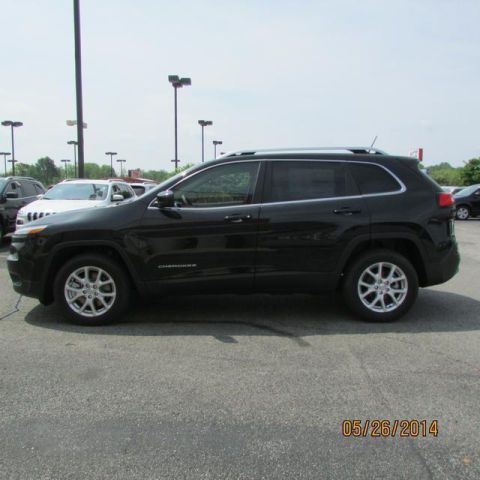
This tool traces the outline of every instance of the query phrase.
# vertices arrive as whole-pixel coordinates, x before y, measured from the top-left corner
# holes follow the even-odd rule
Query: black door
[[[256,161],[246,161],[214,166],[192,175],[173,188],[175,199],[175,207],[159,209],[154,202],[146,210],[137,239],[142,247],[143,276],[157,288],[163,289],[171,287],[201,291],[219,289],[223,291],[231,289],[236,291],[253,287],[255,249],[258,224],[259,206],[253,204],[256,186],[259,179],[260,163]]]
[[[17,213],[20,208],[24,206],[28,203],[27,199],[25,198],[19,182],[14,180],[9,182],[4,191],[4,201],[3,208],[5,212],[6,222],[7,231],[11,231],[15,230],[15,225]]]
[[[310,290],[314,291],[335,288],[339,277],[339,263],[349,244],[354,240],[369,238],[369,216],[364,202],[351,178],[344,162],[295,160],[268,162],[265,185],[266,189],[261,208],[255,285],[256,289],[263,291],[285,290],[290,292]]]
[[[480,189],[478,189],[470,196],[470,201],[472,209],[472,215],[476,216],[480,214]]]

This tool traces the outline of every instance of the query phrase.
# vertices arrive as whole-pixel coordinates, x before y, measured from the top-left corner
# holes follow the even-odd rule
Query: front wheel
[[[346,273],[343,289],[344,298],[349,307],[359,316],[369,321],[382,322],[392,321],[401,317],[411,308],[418,294],[418,279],[417,274],[411,263],[403,256],[392,251],[380,249],[365,253],[355,260]]]
[[[470,211],[468,207],[466,206],[460,206],[456,209],[456,213],[455,214],[457,219],[460,220],[467,220],[470,216]]]
[[[128,306],[130,293],[130,284],[129,279],[123,268],[115,261],[106,256],[91,254],[85,254],[73,258],[62,267],[56,277],[54,285],[55,300],[66,315],[67,319],[76,324],[97,326],[107,324],[119,320],[121,316]]]

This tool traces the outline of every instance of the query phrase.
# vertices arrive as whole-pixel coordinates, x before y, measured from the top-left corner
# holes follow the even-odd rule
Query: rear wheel
[[[468,206],[462,205],[456,208],[456,218],[459,220],[467,220],[470,216],[470,210]]]
[[[0,220],[0,247],[3,243],[5,233],[3,225],[3,222],[2,224]]]
[[[343,289],[344,298],[349,307],[358,315],[364,319],[377,322],[384,322],[396,320],[406,313],[412,306],[417,296],[418,290],[418,279],[416,271],[408,260],[403,256],[392,251],[378,249],[365,253],[355,260],[346,273]]]
[[[93,254],[86,254],[75,257],[64,265],[57,274],[54,286],[55,299],[71,322],[82,325],[104,325],[118,320],[129,305],[130,285],[129,279],[123,268],[115,261],[107,257]]]

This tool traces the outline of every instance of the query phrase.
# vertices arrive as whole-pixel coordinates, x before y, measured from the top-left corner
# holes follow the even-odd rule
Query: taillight
[[[452,206],[455,204],[455,200],[452,194],[450,193],[443,192],[438,194],[438,203],[439,207],[447,207]]]

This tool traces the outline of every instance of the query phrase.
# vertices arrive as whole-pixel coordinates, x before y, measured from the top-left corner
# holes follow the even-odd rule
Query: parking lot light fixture
[[[78,142],[74,140],[70,140],[72,141],[68,141],[67,144],[72,145],[73,145],[74,157],[74,176],[76,179],[77,175],[77,154]]]
[[[2,126],[10,127],[11,129],[11,142],[12,158],[13,159],[9,160],[12,164],[12,174],[14,177],[15,173],[15,155],[14,134],[14,130],[15,128],[23,126],[22,122],[18,121],[4,120],[6,121],[2,121]]]
[[[191,78],[185,77],[180,78],[178,75],[169,75],[168,80],[172,85],[174,89],[174,132],[175,152],[175,156],[174,160],[175,166],[175,171],[177,171],[179,161],[178,156],[178,131],[177,116],[177,90],[182,87],[191,85]]]
[[[221,145],[224,143],[221,141],[217,140],[213,140],[214,150],[214,157],[216,160],[217,156],[217,145]]]
[[[117,155],[117,152],[108,151],[110,152],[105,152],[105,154],[110,156],[111,170],[111,175],[112,179],[114,177],[113,162],[113,156]]]
[[[67,171],[67,164],[71,162],[71,160],[69,159],[62,159],[61,162],[63,162],[65,165],[65,178],[66,180],[68,176]]]
[[[198,123],[201,126],[202,130],[202,163],[204,163],[204,129],[206,126],[210,126],[213,125],[213,122],[209,120],[199,120]]]
[[[7,156],[9,156],[11,155],[10,152],[0,152],[0,155],[3,155],[4,157],[4,173],[6,177],[7,175]]]
[[[126,161],[126,159],[117,159],[116,161],[120,163],[120,176],[123,177],[123,165]]]

